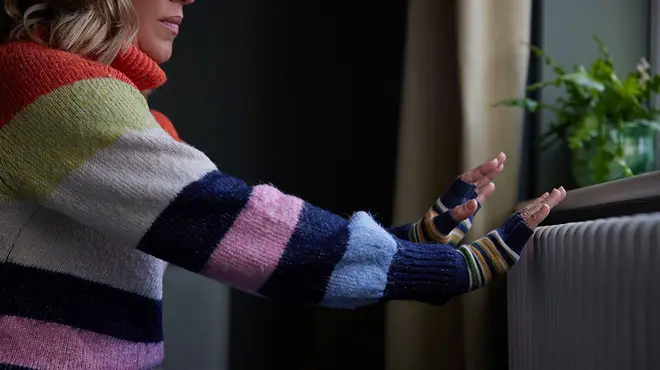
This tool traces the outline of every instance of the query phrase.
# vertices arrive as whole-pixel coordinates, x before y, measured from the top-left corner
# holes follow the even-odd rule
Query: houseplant
[[[660,111],[653,106],[651,100],[660,90],[660,76],[651,74],[649,65],[643,58],[635,71],[622,78],[617,75],[611,55],[599,37],[594,37],[599,51],[597,58],[587,67],[578,64],[571,72],[560,66],[540,48],[531,45],[531,50],[547,65],[551,66],[555,75],[553,79],[533,84],[526,88],[531,91],[552,87],[563,89],[563,95],[551,104],[545,104],[535,100],[526,98],[511,99],[498,102],[495,106],[514,106],[536,113],[545,110],[550,111],[553,119],[549,129],[540,139],[539,144],[542,150],[554,145],[565,145],[571,150],[572,174],[576,185],[581,187],[609,181],[653,170],[655,163],[655,134],[660,131]]]

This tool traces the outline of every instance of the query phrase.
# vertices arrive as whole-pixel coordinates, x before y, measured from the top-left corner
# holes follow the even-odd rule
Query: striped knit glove
[[[414,242],[448,244],[455,247],[462,241],[472,225],[472,220],[481,207],[480,203],[477,199],[478,195],[476,186],[457,178],[447,192],[432,205],[422,217],[416,222],[396,227],[390,230],[393,234],[400,238]],[[463,218],[455,212],[455,207],[464,207],[457,213],[468,214],[468,218]]]

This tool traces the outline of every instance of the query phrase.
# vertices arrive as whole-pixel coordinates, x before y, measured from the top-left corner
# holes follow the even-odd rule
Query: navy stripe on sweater
[[[215,170],[183,189],[177,197],[160,215],[138,245],[138,249],[144,252],[166,261],[175,261],[178,266],[194,272],[200,272],[219,243],[228,231],[248,201],[251,193],[251,188],[240,180]]]
[[[124,291],[105,285],[85,280],[68,275],[23,266],[11,263],[0,265],[5,282],[0,282],[0,315],[16,316],[61,324],[133,342],[157,343],[163,341],[162,326],[162,302]],[[8,285],[8,281],[17,282]]]
[[[297,227],[281,257],[277,268],[258,293],[270,298],[292,302],[308,304],[317,304],[323,299],[328,282],[335,267],[344,255],[349,238],[348,221],[338,216],[305,202]]]
[[[398,248],[390,267],[384,300],[418,300],[435,304],[445,304],[452,296],[469,291],[469,275],[463,254],[450,246],[441,244],[429,244],[421,246],[404,240],[397,240]]]

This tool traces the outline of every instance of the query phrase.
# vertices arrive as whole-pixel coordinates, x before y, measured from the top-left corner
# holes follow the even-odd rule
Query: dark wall
[[[170,81],[152,96],[151,104],[170,116],[183,138],[208,154],[222,170],[252,183],[270,182],[286,192],[295,194],[315,204],[346,216],[357,210],[370,210],[383,223],[390,224],[392,205],[406,7],[405,0],[384,2],[288,1],[215,1],[200,1],[188,8],[181,34],[176,44],[174,58],[164,66]],[[230,369],[273,369],[282,365],[289,369],[331,369],[347,368],[378,369],[383,367],[383,308],[375,307],[354,311],[315,310],[278,305],[233,291],[231,297]]]

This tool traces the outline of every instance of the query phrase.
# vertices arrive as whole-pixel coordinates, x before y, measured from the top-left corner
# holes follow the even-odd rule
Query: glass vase
[[[637,126],[625,129],[622,137],[623,143],[623,158],[631,170],[633,175],[641,174],[655,170],[656,146],[655,132],[651,129],[645,126]],[[572,150],[572,163],[571,174],[577,187],[586,187],[627,177],[625,170],[616,159],[607,164],[608,172],[604,179],[596,179],[593,159],[597,154],[597,144],[593,141],[586,143],[584,147]],[[608,150],[616,152],[616,141],[607,142]],[[610,136],[616,137],[616,134]]]

